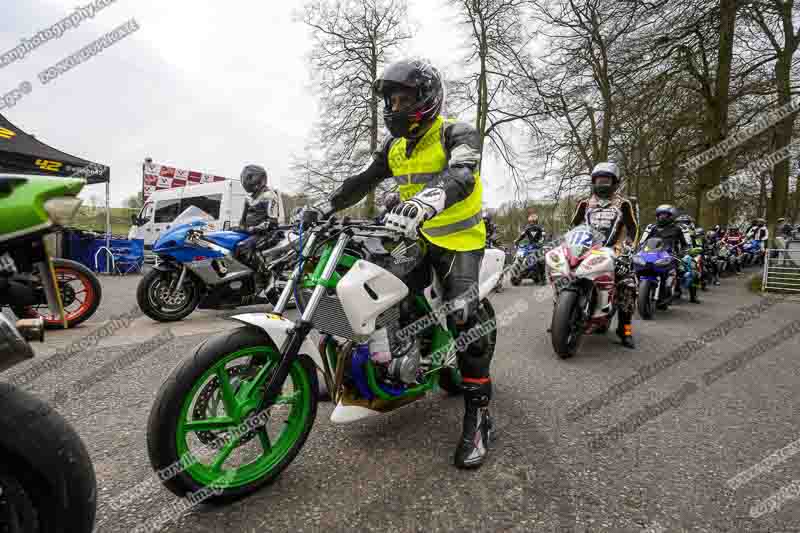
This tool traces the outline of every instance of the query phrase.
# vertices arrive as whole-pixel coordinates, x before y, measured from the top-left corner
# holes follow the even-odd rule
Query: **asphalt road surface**
[[[390,414],[345,426],[330,424],[331,404],[321,403],[313,432],[296,460],[273,485],[242,501],[223,507],[202,506],[169,514],[178,500],[158,484],[147,459],[145,433],[147,416],[159,385],[181,358],[207,336],[234,327],[229,312],[198,312],[178,324],[159,324],[141,316],[26,386],[45,399],[169,328],[175,338],[77,394],[62,398],[59,410],[77,427],[93,458],[99,489],[98,532],[128,532],[161,512],[172,519],[159,530],[201,532],[224,531],[609,531],[630,532],[717,531],[800,531],[800,504],[791,483],[800,476],[800,445],[764,467],[763,459],[800,438],[800,335],[779,330],[800,318],[800,302],[784,301],[755,312],[653,372],[584,412],[576,409],[650,364],[663,359],[688,340],[697,338],[762,298],[745,290],[743,277],[723,279],[723,285],[701,294],[702,306],[685,302],[657,315],[655,321],[634,321],[637,351],[621,348],[613,335],[587,337],[578,356],[562,361],[553,354],[547,331],[551,308],[550,292],[528,284],[491,296],[497,311],[528,306],[501,327],[492,370],[495,389],[492,410],[499,433],[489,461],[478,471],[462,472],[450,465],[463,414],[462,399],[432,395]],[[49,332],[46,343],[35,347],[40,360],[80,340],[112,318],[135,309],[136,275],[123,278],[103,277],[104,301],[96,317],[76,330]],[[730,479],[756,465],[745,482],[731,488]],[[742,350],[778,335],[778,340],[742,356]],[[702,377],[713,370],[715,378],[707,384]],[[3,377],[24,372],[29,362]],[[725,367],[725,361],[738,357],[739,364]],[[596,437],[608,433],[602,446]]]

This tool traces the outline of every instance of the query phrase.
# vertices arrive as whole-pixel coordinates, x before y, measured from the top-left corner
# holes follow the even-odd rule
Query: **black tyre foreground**
[[[35,396],[4,383],[0,383],[0,453],[4,457],[0,469],[0,531],[27,533],[91,533],[94,527],[97,499],[95,473],[90,457],[78,434],[62,416]]]

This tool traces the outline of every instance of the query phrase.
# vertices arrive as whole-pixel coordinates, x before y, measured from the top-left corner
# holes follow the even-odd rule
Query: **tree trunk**
[[[488,111],[488,90],[486,58],[487,51],[486,34],[483,30],[481,37],[480,68],[480,72],[478,80],[478,105],[476,123],[476,128],[479,134],[480,139],[479,152],[482,156],[485,136],[486,126]],[[478,165],[478,171],[480,171],[482,161],[482,157]]]
[[[370,104],[371,123],[370,126],[370,154],[372,154],[377,150],[378,142],[378,103],[377,94],[373,91],[371,95]],[[366,214],[368,218],[373,218],[377,216],[377,209],[375,199],[375,188],[368,193],[366,201]],[[371,67],[372,81],[377,80],[377,58],[373,52]]]
[[[789,170],[791,158],[782,160],[774,166],[772,172],[772,192],[769,203],[767,217],[771,237],[775,236],[775,227],[777,219],[787,214],[789,203]],[[782,106],[788,104],[791,100],[791,82],[790,78],[791,66],[791,54],[787,52],[785,47],[784,52],[779,54],[775,67],[777,91],[779,99],[778,104]],[[795,115],[793,114],[776,125],[773,146],[774,151],[780,150],[790,145],[792,141],[793,124]]]

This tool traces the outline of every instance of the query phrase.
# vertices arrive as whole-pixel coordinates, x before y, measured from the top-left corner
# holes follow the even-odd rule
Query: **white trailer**
[[[131,221],[132,225],[128,235],[128,239],[143,239],[145,248],[149,249],[162,233],[170,230],[173,222],[184,210],[191,206],[199,208],[213,218],[208,227],[209,231],[221,230],[238,225],[242,215],[247,194],[238,180],[226,180],[211,183],[197,184],[177,188],[156,190],[147,200],[138,215],[133,215]],[[286,220],[282,198],[279,192],[279,222],[283,224]]]

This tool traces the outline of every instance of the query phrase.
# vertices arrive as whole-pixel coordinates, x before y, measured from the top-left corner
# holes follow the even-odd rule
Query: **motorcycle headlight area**
[[[49,217],[53,222],[59,225],[64,225],[68,223],[73,219],[83,200],[76,197],[59,197],[53,198],[46,201],[43,206]]]
[[[670,258],[664,258],[658,260],[654,263],[656,267],[663,268],[669,267],[672,263],[672,259]]]

